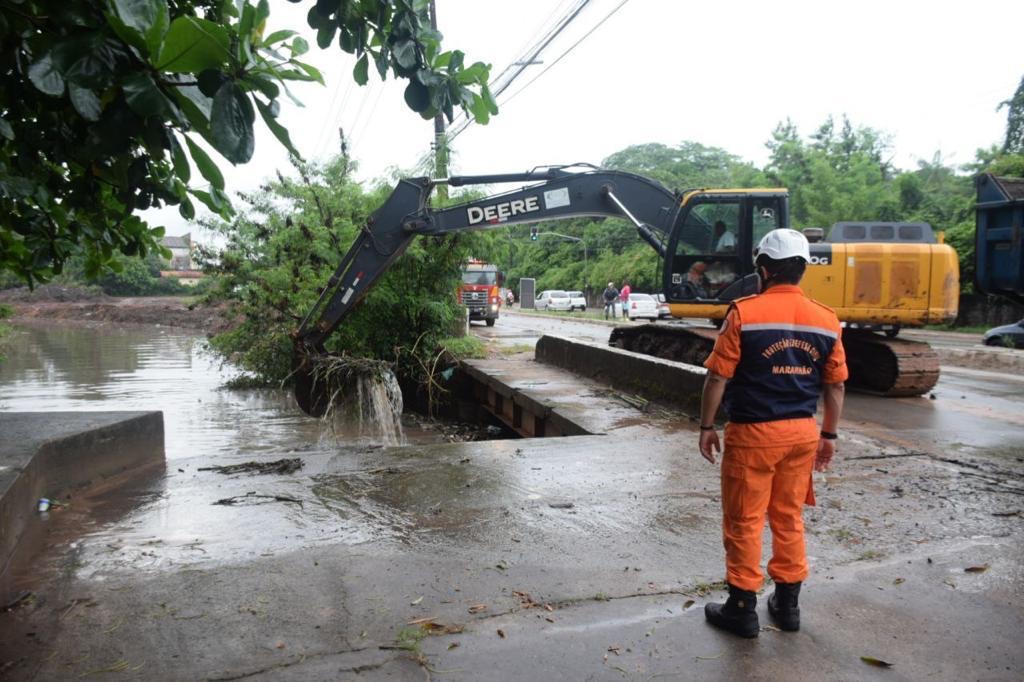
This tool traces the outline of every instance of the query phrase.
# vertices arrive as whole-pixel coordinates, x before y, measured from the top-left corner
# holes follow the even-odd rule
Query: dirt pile
[[[47,285],[30,292],[26,289],[16,289],[0,292],[0,302],[8,303],[15,310],[15,319],[61,320],[103,323],[157,325],[197,329],[212,333],[222,331],[230,327],[225,306],[212,306],[196,304],[186,297],[111,297],[87,288]]]
[[[12,303],[27,302],[75,302],[104,300],[110,298],[97,287],[72,286],[64,286],[56,284],[48,284],[32,289],[21,287],[0,291],[0,302]]]

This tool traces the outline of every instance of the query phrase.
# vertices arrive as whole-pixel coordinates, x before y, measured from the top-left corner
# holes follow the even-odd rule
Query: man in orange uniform
[[[756,637],[759,629],[755,595],[762,585],[761,540],[766,512],[771,526],[773,551],[767,570],[776,584],[767,609],[782,630],[799,630],[798,598],[801,584],[808,574],[801,506],[813,503],[812,467],[824,472],[834,455],[836,434],[848,374],[838,318],[831,309],[806,297],[798,285],[810,260],[808,241],[799,231],[778,228],[765,235],[755,252],[755,264],[762,283],[762,293],[733,301],[714,348],[704,365],[709,369],[703,390],[699,447],[701,454],[713,464],[720,444],[713,420],[722,401],[728,416],[721,470],[723,529],[729,597],[724,604],[708,604],[704,610],[709,623],[744,637]],[[824,417],[820,432],[813,415],[824,392]]]

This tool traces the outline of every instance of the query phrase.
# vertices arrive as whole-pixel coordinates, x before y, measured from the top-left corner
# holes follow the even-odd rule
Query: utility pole
[[[434,118],[434,135],[433,146],[435,157],[435,177],[441,179],[448,177],[448,151],[445,136],[445,124],[443,112],[438,112]],[[431,28],[437,32],[437,17],[435,0],[430,0],[429,13]],[[446,201],[448,197],[448,187],[446,183],[441,183],[436,188],[439,200]]]

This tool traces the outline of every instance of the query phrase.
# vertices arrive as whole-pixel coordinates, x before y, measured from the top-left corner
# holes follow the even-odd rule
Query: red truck
[[[498,318],[501,304],[500,288],[503,284],[504,277],[496,265],[476,260],[469,260],[462,270],[462,283],[459,288],[458,295],[460,303],[468,309],[470,320],[484,320],[488,326],[493,326]]]

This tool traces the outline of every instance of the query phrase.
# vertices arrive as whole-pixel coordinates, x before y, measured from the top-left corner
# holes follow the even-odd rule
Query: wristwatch
[[[700,425],[700,430],[703,431],[715,430],[715,426],[714,425],[706,426],[704,425]]]
[[[836,440],[838,436],[837,437],[837,433],[829,432],[822,430],[820,433],[821,438],[828,440]]]

